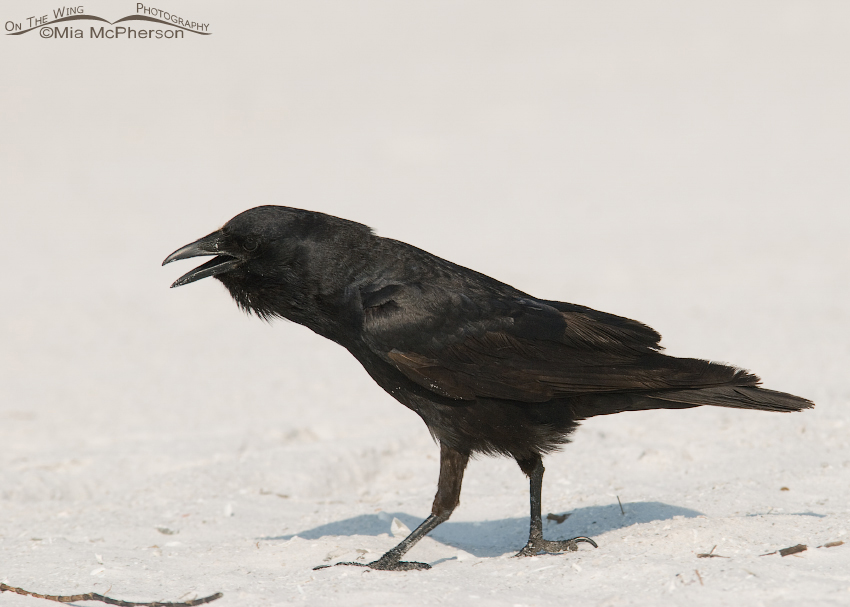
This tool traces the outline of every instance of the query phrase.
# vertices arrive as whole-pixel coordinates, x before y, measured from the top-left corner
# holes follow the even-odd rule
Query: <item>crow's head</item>
[[[304,298],[321,289],[323,280],[342,279],[354,256],[354,250],[366,244],[372,231],[366,226],[321,213],[279,206],[261,206],[246,211],[234,217],[220,229],[175,251],[163,261],[163,265],[179,260],[201,256],[215,256],[211,260],[183,275],[172,284],[172,288],[185,285],[213,275],[224,284],[240,306],[261,316],[288,316],[288,309],[305,305]]]
[[[214,258],[182,276],[172,284],[172,288],[185,285],[210,276],[220,276],[226,273],[245,276],[252,274],[262,275],[266,273],[262,259],[271,245],[278,246],[285,237],[290,218],[286,208],[269,206],[251,209],[238,215],[225,224],[222,228],[173,252],[163,261],[163,265],[179,260],[201,256],[215,256]]]

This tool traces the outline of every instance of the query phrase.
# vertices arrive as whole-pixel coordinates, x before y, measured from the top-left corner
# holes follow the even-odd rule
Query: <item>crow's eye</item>
[[[258,242],[253,238],[249,237],[243,242],[242,246],[246,251],[251,252],[256,250],[258,246]]]

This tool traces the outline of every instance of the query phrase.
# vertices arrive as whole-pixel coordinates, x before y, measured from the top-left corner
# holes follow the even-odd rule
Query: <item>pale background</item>
[[[223,591],[219,605],[406,605],[845,604],[850,600],[850,545],[816,549],[827,541],[850,540],[850,380],[850,209],[850,6],[844,2],[311,2],[171,2],[152,5],[210,25],[211,36],[186,35],[183,40],[42,40],[34,33],[0,38],[0,241],[3,251],[0,321],[0,581],[47,594],[96,591],[129,600],[173,600]],[[430,572],[386,573],[337,568],[314,573],[317,563],[379,555],[397,541],[388,534],[393,516],[412,527],[428,513],[436,484],[438,450],[417,418],[377,388],[347,352],[295,325],[246,318],[212,279],[171,291],[168,287],[192,262],[160,268],[166,254],[257,204],[286,204],[348,217],[545,298],[579,303],[644,321],[660,331],[670,354],[725,360],[757,371],[767,386],[812,398],[817,410],[793,415],[705,409],[627,414],[587,421],[564,452],[546,459],[543,512],[574,513],[564,524],[546,523],[548,537],[593,534],[601,548],[568,555],[510,559],[527,534],[527,483],[513,462],[491,458],[472,462],[456,515],[409,555],[435,564]],[[49,13],[58,3],[4,0],[0,22]],[[85,2],[85,11],[114,21],[134,11],[136,2]],[[799,543],[810,547],[799,556],[757,556]],[[3,594],[3,605],[36,605],[39,600]],[[729,559],[697,559],[713,547]]]

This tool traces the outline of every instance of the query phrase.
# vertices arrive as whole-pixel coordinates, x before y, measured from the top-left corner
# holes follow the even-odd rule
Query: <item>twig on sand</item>
[[[817,547],[818,548],[827,548],[836,547],[844,544],[844,542],[842,541],[831,541]]]
[[[779,553],[783,557],[790,555],[796,554],[807,550],[807,545],[799,544],[794,546],[767,553],[758,556],[766,556],[775,554]]]
[[[546,517],[548,521],[549,520],[555,521],[558,525],[562,523],[572,514],[570,513],[558,514],[548,513]]]
[[[623,515],[624,517],[625,514],[622,503],[621,502],[619,496],[617,496],[619,507],[620,505],[621,515]]]
[[[707,553],[698,553],[696,558],[731,558],[713,553],[716,548],[718,546],[716,545]]]
[[[0,592],[13,592],[21,595],[34,597],[62,603],[68,603],[78,601],[99,601],[104,603],[121,607],[192,607],[212,602],[222,597],[223,593],[218,593],[205,597],[182,602],[133,602],[114,599],[94,592],[74,595],[45,595],[36,593],[19,588],[0,583]]]

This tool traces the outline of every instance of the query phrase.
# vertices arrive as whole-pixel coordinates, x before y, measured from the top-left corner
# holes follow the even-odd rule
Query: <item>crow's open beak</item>
[[[217,231],[175,251],[162,262],[163,266],[173,261],[195,257],[216,255],[216,257],[182,276],[172,284],[171,288],[182,286],[201,279],[226,272],[240,264],[244,260],[223,251],[224,242],[221,231]]]

